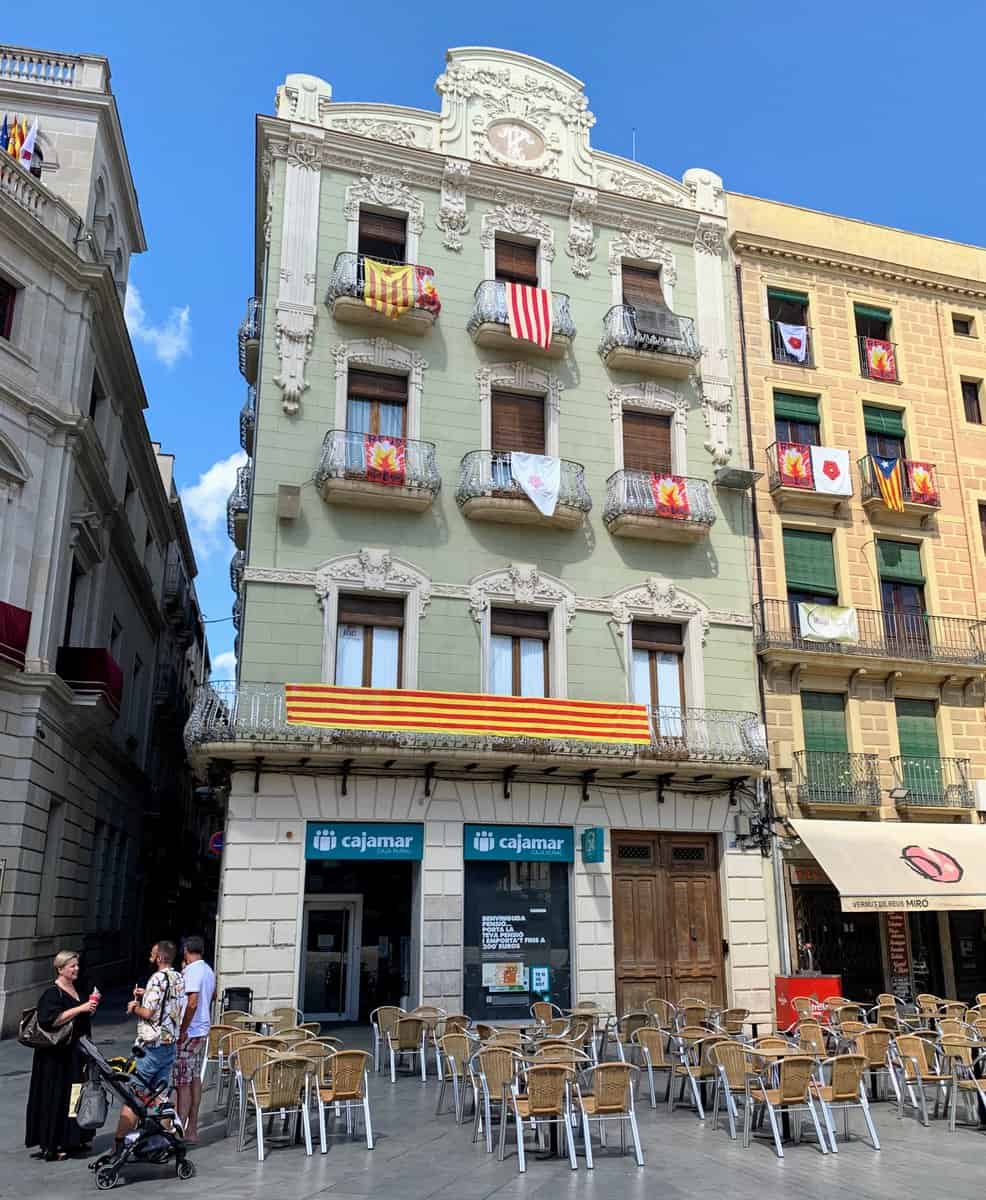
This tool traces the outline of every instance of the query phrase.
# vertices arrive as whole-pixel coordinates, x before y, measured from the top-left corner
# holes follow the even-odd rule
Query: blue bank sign
[[[421,860],[423,856],[423,824],[416,823],[308,822],[306,838],[306,858],[310,860]]]
[[[464,860],[469,861],[541,861],[565,863],[574,862],[574,838],[572,829],[563,827],[519,826],[465,824],[464,829]]]

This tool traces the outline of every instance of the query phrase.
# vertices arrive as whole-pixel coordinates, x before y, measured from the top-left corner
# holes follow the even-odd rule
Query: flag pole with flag
[[[901,459],[873,455],[870,459],[874,472],[881,496],[887,508],[895,512],[904,513]]]
[[[35,118],[26,137],[23,142],[20,152],[20,162],[27,167],[30,168],[34,156],[34,152],[38,129],[38,123],[36,118]]]
[[[9,146],[10,134],[8,117],[5,113],[2,126],[0,129],[0,152],[6,152]]]

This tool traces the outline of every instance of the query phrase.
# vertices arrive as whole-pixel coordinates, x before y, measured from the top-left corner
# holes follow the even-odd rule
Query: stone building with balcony
[[[144,250],[144,236],[106,59],[87,55],[56,55],[0,45],[0,110],[38,121],[41,161],[37,173],[0,154],[0,697],[3,731],[0,759],[4,783],[0,832],[0,1030],[8,1034],[51,977],[51,956],[66,946],[83,950],[87,974],[104,987],[132,974],[146,887],[151,885],[157,860],[147,814],[174,812],[175,788],[158,768],[182,761],[180,733],[194,688],[203,682],[207,662],[204,632],[194,592],[195,567],[167,459],[150,441],[142,412],[147,403],[124,318],[123,301],[130,255]]]
[[[750,607],[748,479],[734,414],[724,202],[720,178],[699,168],[679,179],[591,148],[593,118],[581,83],[557,67],[501,49],[452,49],[437,84],[441,111],[337,101],[323,79],[291,74],[277,93],[276,114],[257,119],[255,294],[238,337],[248,387],[249,462],[229,503],[240,654],[236,686],[204,689],[186,732],[198,767],[230,773],[218,958],[221,986],[251,987],[256,1004],[291,1003],[317,1019],[357,1019],[381,1003],[433,1002],[480,1017],[523,1018],[538,997],[566,1006],[578,997],[627,1010],[652,995],[702,996],[765,1016],[770,1007],[769,880],[759,848],[735,837],[736,816],[753,812],[766,756],[755,683]]]
[[[986,986],[986,928],[983,911],[899,911],[916,877],[903,863],[897,894],[849,915],[814,845],[826,822],[842,821],[841,838],[850,854],[856,834],[869,839],[855,866],[864,893],[879,833],[860,834],[858,822],[885,823],[886,853],[900,863],[893,823],[909,822],[915,844],[938,846],[942,823],[979,823],[986,775],[986,724],[984,720],[986,541],[986,429],[981,395],[986,371],[986,250],[743,196],[728,196],[729,223],[739,285],[738,334],[744,350],[754,465],[762,474],[756,489],[759,536],[755,640],[762,671],[775,808],[795,822],[799,838],[785,855],[787,938],[793,960],[807,942],[820,969],[842,974],[844,994],[863,1001],[885,991],[970,997]]]

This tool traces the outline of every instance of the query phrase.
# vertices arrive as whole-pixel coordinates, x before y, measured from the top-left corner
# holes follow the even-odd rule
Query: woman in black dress
[[[63,1160],[71,1150],[78,1149],[90,1135],[79,1129],[74,1118],[68,1117],[72,1086],[84,1079],[84,1060],[78,1044],[79,1037],[90,1035],[91,1016],[98,1004],[98,998],[81,998],[76,986],[79,973],[79,954],[73,951],[61,951],[54,957],[55,982],[40,995],[37,1006],[39,1024],[48,1031],[72,1021],[72,1035],[66,1042],[54,1048],[35,1049],[27,1110],[25,1146],[38,1146],[47,1161]]]

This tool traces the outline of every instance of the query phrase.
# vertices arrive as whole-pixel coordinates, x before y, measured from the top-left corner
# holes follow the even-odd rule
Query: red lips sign
[[[902,852],[901,857],[910,868],[922,877],[938,883],[957,883],[962,879],[964,872],[960,863],[949,853],[932,848],[927,848],[916,845],[908,845]]]

